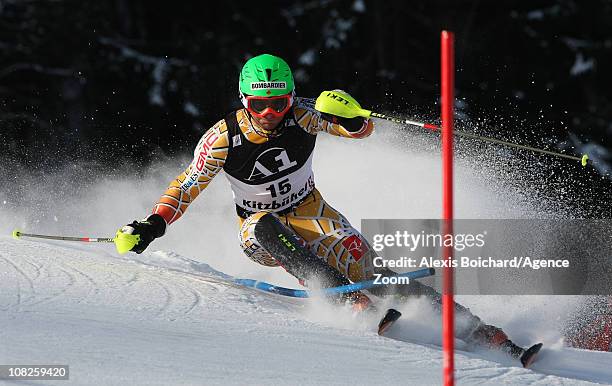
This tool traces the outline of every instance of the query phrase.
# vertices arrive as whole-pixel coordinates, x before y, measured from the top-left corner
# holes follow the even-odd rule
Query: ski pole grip
[[[134,235],[121,232],[122,229],[118,230],[114,239],[113,240],[115,244],[117,252],[122,255],[130,251],[133,247],[137,245],[140,240],[140,235]]]
[[[315,109],[320,112],[344,118],[351,118],[360,117],[369,118],[371,114],[371,111],[362,109],[359,103],[351,96],[347,93],[341,90],[332,90],[330,91],[323,91],[316,100],[315,105]]]

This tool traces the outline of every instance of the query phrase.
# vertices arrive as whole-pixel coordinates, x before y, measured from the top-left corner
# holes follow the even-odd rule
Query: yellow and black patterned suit
[[[154,207],[153,212],[162,216],[168,225],[179,219],[191,204],[217,174],[224,170],[232,188],[239,218],[241,246],[249,258],[266,266],[279,266],[278,262],[257,241],[254,230],[258,220],[271,212],[287,227],[300,237],[306,247],[322,260],[353,282],[371,278],[374,272],[392,276],[395,272],[373,266],[374,253],[367,242],[342,214],[327,204],[315,186],[311,165],[315,139],[320,132],[347,138],[365,138],[373,132],[374,124],[367,118],[360,127],[349,129],[338,122],[337,118],[323,115],[314,109],[314,101],[310,99],[296,98],[295,104],[283,122],[285,134],[277,138],[260,135],[255,124],[245,109],[233,112],[217,123],[204,134],[195,149],[193,161],[170,185]],[[466,308],[455,302],[455,309],[462,322],[456,324],[456,337],[481,344],[501,344],[508,338],[501,329],[483,323]],[[404,296],[427,296],[434,308],[441,309],[441,295],[432,288],[413,280],[410,284],[374,288],[372,292],[378,295],[398,294]]]
[[[239,219],[240,229],[240,241],[243,249],[250,259],[267,266],[277,266],[278,264],[271,255],[261,248],[254,236],[253,229],[259,217],[267,211],[275,212],[281,221],[303,239],[311,251],[352,281],[358,281],[371,277],[373,273],[372,258],[367,244],[359,233],[342,214],[327,204],[313,184],[312,188],[294,205],[281,211],[270,209],[265,211],[254,208],[237,208],[242,215]],[[193,160],[186,170],[173,180],[152,211],[161,215],[169,225],[177,220],[184,214],[188,207],[218,173],[222,171],[226,165],[226,160],[231,159],[230,151],[236,144],[236,137],[241,141],[248,141],[250,146],[259,145],[263,148],[270,138],[258,134],[245,108],[232,113],[235,116],[219,121],[203,135],[195,150]],[[341,125],[323,117],[314,109],[312,100],[297,98],[291,114],[293,125],[304,131],[303,135],[314,136],[322,132],[348,138],[365,138],[373,132],[374,127],[371,120],[364,120],[362,128],[351,131]],[[231,120],[240,129],[239,136],[232,132]]]

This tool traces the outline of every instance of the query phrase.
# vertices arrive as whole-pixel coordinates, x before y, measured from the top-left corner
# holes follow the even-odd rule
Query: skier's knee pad
[[[265,250],[257,240],[255,236],[255,227],[258,221],[265,215],[272,213],[266,212],[258,212],[253,214],[243,221],[240,230],[240,240],[241,246],[246,255],[253,261],[262,265],[272,267],[279,266],[279,264],[270,253]]]

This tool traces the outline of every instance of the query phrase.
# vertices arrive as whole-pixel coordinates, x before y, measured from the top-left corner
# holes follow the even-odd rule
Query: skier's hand
[[[134,235],[139,235],[139,241],[129,250],[139,254],[143,252],[154,239],[164,235],[166,227],[166,223],[162,216],[158,214],[153,214],[142,220],[136,220],[129,224],[122,227],[119,231],[119,233]]]
[[[346,118],[338,117],[333,115],[321,113],[321,117],[325,120],[332,123],[340,125],[348,131],[352,133],[357,132],[363,129],[366,119],[361,117],[350,118]]]

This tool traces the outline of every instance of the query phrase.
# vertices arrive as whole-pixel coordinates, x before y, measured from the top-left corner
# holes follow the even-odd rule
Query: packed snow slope
[[[439,330],[431,325],[435,318],[423,303],[409,304],[401,308],[405,316],[392,330],[389,338],[380,337],[375,333],[376,315],[353,317],[348,310],[333,308],[323,303],[285,298],[235,286],[222,274],[203,263],[165,252],[154,252],[135,259],[118,259],[110,248],[79,248],[12,240],[3,236],[0,240],[1,309],[1,339],[0,362],[10,364],[70,364],[70,383],[79,385],[122,384],[312,384],[440,384],[442,354],[439,345]],[[576,385],[612,380],[611,354],[562,348],[557,345],[545,350],[533,371],[520,368],[515,362],[495,353],[459,351],[456,358],[458,384],[484,383]],[[522,330],[535,321],[544,324],[546,320],[519,315],[537,304],[505,303],[523,323],[505,323],[509,331],[523,340],[530,335]]]
[[[0,246],[0,364],[69,364],[70,381],[0,381],[4,384],[114,385],[123,384],[257,384],[339,384],[441,384],[441,359],[439,319],[422,300],[397,306],[404,315],[384,338],[375,334],[379,315],[353,315],[348,310],[328,305],[321,301],[286,298],[232,285],[230,275],[260,279],[295,288],[298,282],[281,270],[260,267],[243,256],[237,242],[237,223],[228,186],[221,175],[178,222],[142,255],[118,256],[112,246],[14,240],[8,237],[14,226],[30,232],[90,236],[111,236],[120,225],[145,216],[168,182],[185,166],[183,160],[166,160],[144,171],[126,164],[118,174],[94,175],[92,165],[75,165],[70,169],[24,178],[1,187],[0,195]],[[440,164],[434,138],[397,131],[383,124],[373,137],[359,142],[321,136],[316,152],[315,172],[318,187],[326,199],[358,226],[360,218],[438,218],[440,213]],[[580,301],[579,297],[492,296],[484,297],[462,296],[459,300],[487,322],[501,326],[519,344],[546,343],[540,358],[529,371],[499,353],[469,350],[459,342],[456,360],[458,384],[513,384],[570,385],[612,382],[612,354],[563,348],[560,327],[565,317]],[[543,200],[538,187],[516,184],[517,179],[497,176],[495,168],[476,167],[460,157],[456,177],[457,216],[465,218],[538,218],[562,215],[563,207]]]

